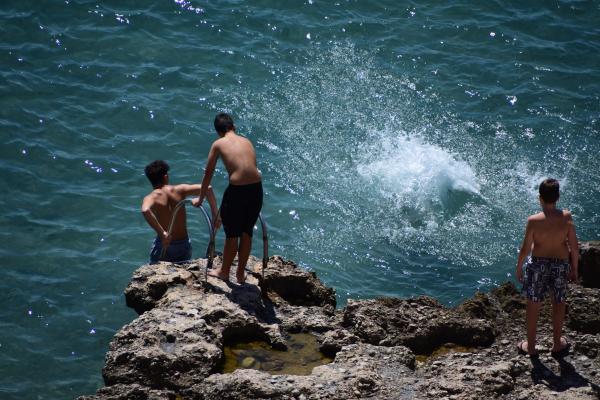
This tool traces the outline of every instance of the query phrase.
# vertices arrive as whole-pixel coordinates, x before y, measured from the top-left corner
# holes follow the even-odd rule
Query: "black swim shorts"
[[[241,237],[243,232],[252,237],[253,235],[253,230],[262,207],[263,199],[262,181],[257,183],[246,185],[234,185],[230,184],[224,193],[221,208],[221,217],[224,230],[227,238],[234,238]]]

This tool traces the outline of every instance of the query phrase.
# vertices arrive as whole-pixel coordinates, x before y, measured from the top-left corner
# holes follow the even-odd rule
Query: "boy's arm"
[[[523,271],[522,267],[527,257],[531,251],[533,239],[533,231],[532,224],[530,219],[528,219],[526,225],[525,235],[523,241],[519,254],[517,263],[516,276],[518,282],[523,284]]]
[[[211,210],[213,222],[213,224],[217,229],[220,228],[221,224],[221,219],[217,220],[218,208],[216,198],[212,186],[208,186],[207,192],[206,194],[206,198],[209,204]]]
[[[171,237],[164,229],[161,225],[152,211],[154,209],[155,201],[154,197],[152,194],[145,197],[143,201],[142,208],[142,212],[145,219],[150,226],[155,230],[163,245],[163,246],[167,247],[170,243]]]
[[[210,182],[215,169],[218,158],[220,154],[219,147],[218,143],[220,139],[219,138],[212,146],[209,153],[205,170],[202,181],[200,196],[196,199],[192,200],[192,205],[195,207],[199,207],[207,193]]]
[[[578,261],[579,255],[578,240],[576,235],[575,226],[571,215],[569,213],[567,222],[568,230],[567,238],[570,249],[571,261],[569,276],[569,283],[573,283],[577,281],[578,277]]]
[[[216,199],[213,188],[209,184],[206,194],[206,198],[209,204],[211,210],[213,223],[214,223],[218,229],[221,225],[220,221],[215,221],[217,216],[218,210]],[[184,197],[193,196],[199,196],[201,192],[202,184],[193,184],[191,185],[183,184],[177,186],[176,189],[181,191],[181,193]]]

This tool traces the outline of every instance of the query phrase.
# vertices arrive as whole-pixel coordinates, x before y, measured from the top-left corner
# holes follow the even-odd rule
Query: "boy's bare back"
[[[256,183],[261,181],[261,176],[257,168],[256,155],[252,143],[247,139],[236,134],[235,129],[226,133],[221,138],[214,142],[209,153],[207,167],[213,169],[219,156],[221,157],[229,175],[229,180],[232,185],[246,185]]]
[[[243,185],[255,183],[261,181],[261,176],[257,169],[256,156],[252,143],[247,139],[239,136],[233,132],[229,132],[223,137],[215,142],[214,145],[219,153],[228,172],[230,184],[239,185]]]
[[[179,202],[185,198],[188,191],[179,185],[177,186],[166,185],[162,188],[153,190],[144,200],[144,204],[153,204],[153,212],[161,226],[165,229],[169,226],[170,221],[173,211]],[[184,207],[178,213],[174,222],[171,234],[171,239],[176,240],[181,239],[187,235],[186,220],[186,211]],[[199,184],[196,191],[199,192]],[[193,185],[184,185],[188,187]]]
[[[180,209],[173,223],[171,234],[168,239],[165,235],[167,230],[174,210],[179,202],[190,196],[195,196],[200,194],[202,187],[200,184],[191,184],[170,185],[166,184],[159,188],[155,188],[149,195],[144,198],[142,206],[142,212],[146,220],[157,233],[164,245],[168,245],[171,240],[178,240],[187,236],[186,211],[185,207]],[[207,198],[212,213],[213,221],[216,217],[218,208],[212,187],[208,186],[207,191]],[[216,228],[220,227],[220,222],[215,221]]]
[[[531,231],[533,243],[531,251],[531,255],[535,257],[539,257],[561,259],[565,259],[569,258],[569,248],[567,242],[567,237],[571,243],[576,240],[574,223],[571,215],[569,211],[556,209],[548,212],[544,211],[534,215],[530,216],[527,222],[526,232]]]

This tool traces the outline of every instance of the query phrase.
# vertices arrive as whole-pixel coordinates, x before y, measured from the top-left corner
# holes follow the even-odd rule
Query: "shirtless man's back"
[[[173,223],[171,236],[167,231],[173,211],[179,202],[189,196],[195,196],[200,194],[201,184],[183,184],[174,186],[169,185],[168,166],[164,161],[156,160],[147,166],[145,171],[154,189],[149,195],[144,198],[142,206],[142,212],[147,222],[158,234],[151,251],[150,263],[159,260],[163,246],[168,247],[165,256],[165,261],[183,261],[191,258],[191,247],[187,230],[185,207],[179,211]],[[216,201],[212,187],[207,187],[207,197],[214,219],[217,213]]]
[[[253,145],[249,140],[235,134],[235,124],[234,129],[224,134],[221,138],[214,142],[209,154],[207,165],[213,161],[216,166],[216,160],[220,156],[227,170],[229,177],[229,182],[233,185],[246,185],[261,182],[262,179],[257,167],[256,157]]]
[[[552,350],[554,354],[569,348],[570,342],[562,333],[565,309],[567,283],[574,283],[577,279],[578,257],[578,245],[574,223],[569,211],[556,209],[556,203],[559,198],[559,182],[553,179],[546,179],[539,187],[539,198],[543,211],[528,218],[523,243],[519,253],[517,264],[517,281],[523,284],[522,294],[527,298],[527,312],[526,316],[527,332],[527,340],[519,343],[518,348],[519,352],[531,355],[537,354],[535,348],[536,332],[540,307],[547,294],[550,294],[553,308],[553,328],[554,344]],[[531,261],[527,265],[526,275],[523,274],[523,264],[531,251]]]
[[[246,277],[245,268],[251,250],[252,230],[261,210],[263,198],[261,174],[258,170],[255,152],[252,143],[246,138],[239,136],[235,133],[235,125],[229,115],[221,112],[215,119],[215,128],[220,138],[214,142],[210,150],[202,182],[203,187],[208,187],[215,169],[218,158],[221,157],[229,175],[229,185],[224,194],[221,209],[221,216],[226,237],[223,254],[222,267],[211,271],[209,275],[228,281],[230,269],[236,254],[238,255],[238,264],[236,275],[238,283],[243,283]],[[200,194],[199,198],[192,201],[192,205],[197,207],[202,203],[205,193],[204,188]]]

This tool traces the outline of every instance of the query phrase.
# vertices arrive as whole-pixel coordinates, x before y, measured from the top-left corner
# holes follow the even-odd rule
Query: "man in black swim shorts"
[[[230,268],[237,253],[238,264],[235,278],[240,285],[246,280],[245,267],[251,251],[253,229],[262,206],[263,195],[261,175],[257,168],[256,156],[252,143],[246,138],[239,136],[235,133],[235,125],[229,114],[221,113],[216,116],[214,123],[215,129],[220,138],[214,142],[210,150],[202,182],[204,188],[208,188],[219,156],[228,170],[230,186],[225,191],[221,208],[221,216],[226,236],[223,254],[222,267],[209,272],[209,275],[228,281],[230,277]],[[203,188],[199,198],[192,200],[192,205],[198,208],[207,192]]]
[[[251,238],[253,235],[253,230],[262,206],[263,199],[262,182],[258,182],[253,184],[243,185],[236,185],[230,184],[224,193],[221,208],[221,216],[224,230],[227,238],[240,238],[244,232]]]

